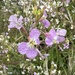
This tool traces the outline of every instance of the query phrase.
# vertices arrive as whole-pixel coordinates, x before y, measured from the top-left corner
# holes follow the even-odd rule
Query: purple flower
[[[34,71],[34,75],[37,75],[36,71],[35,73]]]
[[[47,28],[50,26],[50,22],[45,18],[47,18],[47,14],[45,10],[44,13],[40,20],[43,25]]]
[[[59,44],[59,43],[64,41],[65,39],[65,37],[64,37],[66,34],[66,30],[64,29],[62,29],[55,31],[55,29],[51,29],[48,33],[45,33],[46,39],[45,38],[45,43],[49,46],[51,46],[55,43]]]
[[[66,0],[66,3],[69,4],[70,2],[70,0]]]
[[[23,23],[22,19],[23,21],[23,17],[21,15],[20,18],[17,18],[17,15],[11,15],[9,19],[10,23],[8,26],[8,28],[15,28],[19,29],[23,26],[22,22]]]
[[[37,45],[41,44],[40,43],[39,39],[40,33],[41,32],[37,29],[35,28],[31,30],[29,36],[29,42],[21,42],[18,46],[18,52],[21,54],[25,54],[27,58],[32,59],[36,57],[38,53],[38,49],[34,46]]]
[[[68,49],[69,48],[69,44],[67,43],[65,43],[64,45],[63,43],[64,49]]]

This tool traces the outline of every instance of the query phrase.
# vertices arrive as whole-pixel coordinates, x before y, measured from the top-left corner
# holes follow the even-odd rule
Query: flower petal
[[[70,0],[66,0],[66,3],[69,4],[70,2]]]
[[[19,17],[18,22],[22,22],[23,18],[21,15],[20,18]]]
[[[48,28],[50,26],[50,22],[46,19],[44,19],[41,21],[46,28]]]
[[[56,35],[55,29],[51,29],[49,32],[50,36],[52,36],[54,38]]]
[[[31,38],[38,38],[40,35],[40,31],[37,29],[35,28],[31,30],[29,36]]]
[[[11,15],[9,19],[9,21],[17,22],[17,15]]]
[[[21,54],[26,54],[26,52],[27,52],[29,47],[28,46],[26,42],[21,42],[18,46],[18,52]]]
[[[65,41],[65,38],[60,36],[58,38],[59,43],[60,42],[61,42]]]
[[[35,39],[35,41],[39,46],[40,42],[39,37],[38,39]]]
[[[65,36],[67,31],[65,29],[61,29],[57,31],[57,34],[61,36]]]
[[[22,19],[23,21],[23,17],[21,15],[19,19],[18,17],[18,21],[17,24],[14,26],[18,29],[21,29],[23,25],[22,23],[23,23]]]
[[[10,22],[10,25],[9,23],[8,28],[15,28],[15,24],[16,25],[14,22]]]
[[[37,55],[38,53],[35,48],[29,48],[29,49],[26,54],[26,57],[30,59],[34,59]]]
[[[46,17],[47,17],[47,14],[45,10],[43,15]]]
[[[45,39],[45,42],[48,46],[52,46],[53,44],[53,38],[49,37]]]

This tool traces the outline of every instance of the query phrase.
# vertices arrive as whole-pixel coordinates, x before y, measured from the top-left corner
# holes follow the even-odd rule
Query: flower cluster
[[[26,55],[26,57],[30,59],[34,59],[38,54],[41,56],[43,56],[38,48],[39,45],[40,47],[40,41],[39,37],[40,39],[40,34],[41,34],[40,30],[36,29],[38,28],[34,28],[30,30],[28,38],[28,42],[22,42],[18,44],[18,52],[21,54]],[[65,36],[67,31],[64,29],[59,29],[55,30],[54,28],[50,29],[50,31],[45,33],[44,32],[45,37],[45,41],[46,45],[52,47],[52,45],[56,43],[57,44],[58,44],[65,41]],[[23,26],[23,18],[21,15],[20,18],[17,18],[17,15],[11,15],[9,19],[10,23],[8,27],[9,28],[17,28],[19,31]],[[47,14],[45,10],[42,16],[39,20],[39,22],[41,22],[44,26],[44,27],[48,28],[50,26],[50,22],[45,18],[47,18]]]

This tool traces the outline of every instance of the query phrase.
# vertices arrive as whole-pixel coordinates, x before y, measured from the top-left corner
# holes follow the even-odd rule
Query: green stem
[[[49,75],[48,68],[48,58],[46,57],[45,61],[46,59],[46,75]]]
[[[72,48],[70,53],[70,49],[68,53],[68,59],[69,61],[68,66],[69,72],[71,75],[72,67],[73,63],[71,62],[74,60],[72,60],[74,53],[73,48]],[[66,6],[65,2],[64,1],[65,7],[66,9],[69,17],[69,21],[71,25],[71,27],[73,27],[73,22],[71,14],[69,10]],[[73,29],[74,28],[72,28],[72,29]]]
[[[73,24],[73,21],[70,13],[68,9],[69,8],[66,8],[68,15],[70,19],[70,23]]]
[[[74,53],[73,49],[72,47],[71,52],[69,50],[69,66],[70,74],[71,74],[72,69],[73,65],[72,67],[73,63],[72,61],[74,60],[72,60]],[[73,27],[73,21],[69,10],[67,9],[69,8],[66,8],[68,13],[68,15],[70,19],[71,27]],[[73,45],[73,42],[72,43]],[[70,54],[71,54],[71,55],[70,56]]]
[[[38,49],[36,49],[41,58],[44,59],[44,57]]]
[[[23,35],[19,37],[15,42],[16,42],[22,38],[23,36]]]
[[[69,10],[66,6],[65,2],[64,1],[65,7],[66,9],[70,20],[69,21],[71,25],[71,27],[73,27],[73,21]],[[73,29],[74,28],[72,28],[72,29]]]
[[[64,71],[64,75],[67,75],[67,73],[64,67],[62,65],[62,67]]]
[[[44,61],[43,66],[45,74],[45,75],[49,75],[48,66],[48,58],[46,57]]]

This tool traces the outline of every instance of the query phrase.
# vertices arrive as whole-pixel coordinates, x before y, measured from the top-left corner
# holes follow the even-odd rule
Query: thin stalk
[[[19,30],[22,31],[25,35],[29,35],[27,33],[27,30],[23,27]]]
[[[69,8],[66,8],[68,15],[70,19],[70,22],[73,26],[73,21],[70,13],[68,9]]]
[[[46,75],[49,75],[48,68],[48,58],[46,56]]]
[[[69,59],[68,68],[71,75],[72,67],[73,63],[71,62],[73,61],[72,58],[74,54],[73,48],[72,48],[70,53],[70,49],[68,53],[68,59],[69,57],[68,61]],[[65,5],[65,7],[67,11],[67,13],[69,17],[69,21],[71,25],[71,27],[73,27],[73,22],[71,14],[68,8],[67,8],[65,3],[64,0],[63,1]],[[74,28],[70,28],[72,29]]]
[[[15,42],[16,42],[22,38],[24,36],[21,36],[18,38],[17,39]]]
[[[44,58],[44,57],[38,49],[36,49],[38,53],[41,57],[43,60]]]
[[[67,75],[67,73],[64,67],[62,66],[63,69],[65,74],[63,75]]]

